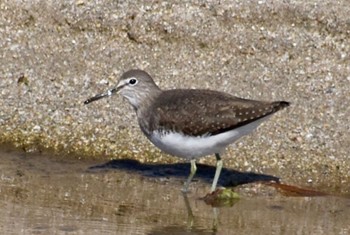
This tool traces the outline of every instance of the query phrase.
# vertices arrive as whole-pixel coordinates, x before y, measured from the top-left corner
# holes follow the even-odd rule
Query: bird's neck
[[[152,115],[153,111],[152,105],[154,104],[156,99],[160,96],[163,91],[159,89],[155,92],[151,92],[146,95],[142,95],[142,101],[141,99],[137,106],[134,106],[138,119],[139,124],[141,128],[141,129],[147,137],[151,134],[149,132],[151,128],[149,125],[154,122],[153,121],[149,120],[153,118],[157,115]]]
[[[148,109],[152,104],[157,97],[162,93],[162,90],[157,87],[157,89],[148,90],[144,90],[144,91],[138,93],[136,98],[137,102],[135,102],[132,105],[137,113],[143,112],[143,111]]]

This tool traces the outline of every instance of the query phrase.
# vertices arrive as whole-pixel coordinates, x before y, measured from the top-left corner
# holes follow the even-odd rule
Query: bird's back
[[[219,134],[250,123],[272,114],[289,105],[289,103],[284,101],[271,102],[267,102],[244,99],[233,96],[229,94],[211,90],[186,89],[177,89],[173,90],[168,90],[161,92],[151,105],[144,111],[148,120],[147,123],[147,128],[149,131],[158,130],[179,132],[190,136],[213,135]],[[142,129],[142,121],[139,119],[141,127]]]

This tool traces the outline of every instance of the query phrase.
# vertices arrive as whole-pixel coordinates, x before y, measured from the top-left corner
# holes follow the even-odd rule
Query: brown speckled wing
[[[284,101],[272,102],[266,102],[242,99],[232,96],[228,94],[209,90],[178,90],[169,90],[165,91],[157,98],[155,103],[150,107],[149,112],[153,112],[152,118],[149,123],[149,127],[151,131],[159,128],[165,131],[174,131],[181,132],[187,135],[195,136],[206,135],[215,135],[247,124],[274,113],[290,104]]]

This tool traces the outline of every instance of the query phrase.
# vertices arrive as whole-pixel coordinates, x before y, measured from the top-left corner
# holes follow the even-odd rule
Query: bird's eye
[[[135,78],[131,78],[129,81],[129,84],[134,85],[138,82],[137,81]]]

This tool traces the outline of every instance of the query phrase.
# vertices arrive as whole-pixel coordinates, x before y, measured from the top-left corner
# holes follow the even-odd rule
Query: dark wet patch
[[[139,161],[130,159],[119,159],[117,160],[112,160],[102,164],[93,166],[88,169],[89,172],[104,171],[114,169],[123,170],[136,173],[146,177],[155,178],[161,178],[163,182],[165,179],[174,177],[186,179],[190,172],[190,163],[160,164],[154,164],[140,163]],[[223,168],[220,176],[218,184],[225,187],[233,187],[244,184],[256,182],[279,182],[279,178],[274,176],[249,172],[242,172],[230,169]],[[197,164],[197,171],[194,177],[193,182],[199,179],[209,183],[211,183],[213,179],[215,172],[215,167],[203,164]]]

